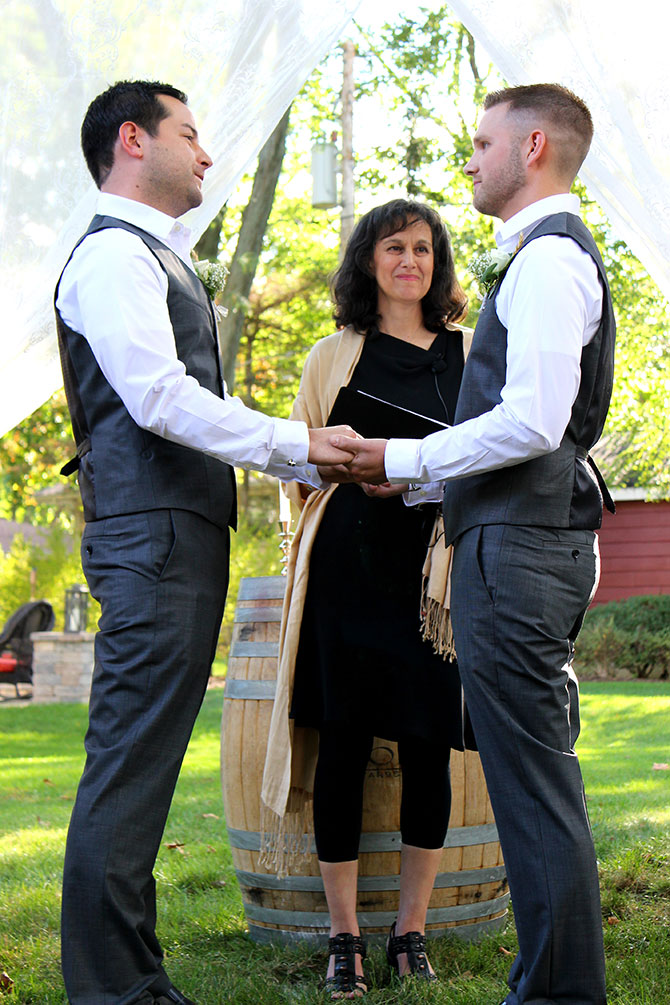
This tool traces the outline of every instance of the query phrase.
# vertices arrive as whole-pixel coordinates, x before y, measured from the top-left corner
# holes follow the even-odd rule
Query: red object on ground
[[[12,672],[17,667],[17,661],[15,657],[9,653],[0,654],[0,673],[7,672]]]

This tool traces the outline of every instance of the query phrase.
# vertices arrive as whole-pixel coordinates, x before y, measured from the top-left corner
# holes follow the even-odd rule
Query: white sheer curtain
[[[666,297],[670,298],[670,77],[665,8],[655,0],[636,0],[633,4],[619,0],[449,0],[450,6],[490,56],[509,83],[514,85],[547,81],[563,83],[584,99],[591,109],[596,129],[593,145],[580,174],[592,194],[607,214],[617,236],[623,239],[648,270]]]
[[[0,0],[0,193],[0,316],[3,320],[0,347],[0,435],[33,411],[62,384],[51,301],[54,284],[69,252],[92,216],[96,196],[79,150],[78,129],[90,99],[115,80],[127,78],[159,79],[186,90],[204,143],[216,163],[207,175],[204,204],[191,214],[190,224],[198,236],[217,212],[313,68],[338,40],[360,0],[214,0],[7,0]]]
[[[51,307],[52,290],[67,253],[91,217],[95,196],[79,151],[78,129],[90,98],[116,79],[138,77],[166,80],[185,89],[215,166],[207,175],[205,202],[190,220],[197,234],[205,229],[316,63],[339,38],[360,0],[144,0],[0,0],[0,318],[0,435],[26,416],[61,384]],[[586,99],[594,115],[597,136],[581,175],[612,221],[615,232],[631,246],[666,295],[670,297],[670,146],[667,125],[670,91],[666,36],[657,0],[638,0],[633,6],[620,0],[450,0],[450,5],[490,55],[510,83],[560,80]]]

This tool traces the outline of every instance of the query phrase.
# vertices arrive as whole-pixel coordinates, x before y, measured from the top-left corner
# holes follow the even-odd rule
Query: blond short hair
[[[506,103],[509,107],[509,113],[522,120],[524,126],[531,125],[534,120],[545,126],[554,144],[557,160],[556,166],[558,171],[572,182],[576,176],[589,150],[593,136],[593,124],[590,112],[584,101],[568,89],[558,84],[534,84],[508,88],[489,93],[484,100],[484,110]]]

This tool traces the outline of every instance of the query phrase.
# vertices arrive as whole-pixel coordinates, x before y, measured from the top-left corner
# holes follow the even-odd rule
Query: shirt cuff
[[[272,465],[285,464],[291,467],[303,467],[308,463],[309,443],[308,427],[304,422],[278,418],[274,418],[274,440],[272,456]]]
[[[410,483],[409,491],[403,493],[403,500],[407,506],[415,506],[428,503],[441,503],[444,493],[444,482],[431,482],[422,484]]]
[[[422,441],[413,439],[390,439],[386,445],[384,459],[384,466],[387,478],[390,483],[417,482],[421,481],[420,475],[421,467],[419,457],[419,452]]]
[[[296,481],[309,486],[314,489],[319,490],[325,490],[329,488],[331,483],[323,480],[319,474],[316,465],[309,464],[301,467],[297,466],[291,469],[291,473],[287,476],[280,479],[283,481]]]

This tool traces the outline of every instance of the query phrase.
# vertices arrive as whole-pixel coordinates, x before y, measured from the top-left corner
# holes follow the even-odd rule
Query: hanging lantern
[[[65,607],[64,630],[67,633],[76,633],[85,631],[87,622],[87,613],[89,590],[84,584],[76,584],[65,591]]]
[[[331,142],[318,142],[312,148],[312,154],[311,169],[313,186],[312,193],[312,207],[321,209],[330,208],[339,205],[337,189],[338,153],[336,145]]]

